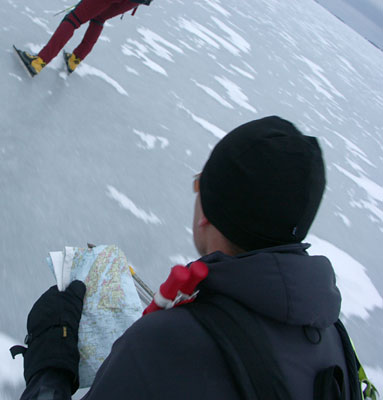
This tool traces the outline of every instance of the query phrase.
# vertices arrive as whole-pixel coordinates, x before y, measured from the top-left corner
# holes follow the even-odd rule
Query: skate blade
[[[25,70],[31,78],[32,78],[36,75],[31,73],[31,72],[25,64],[21,56],[21,50],[17,49],[15,45],[13,45],[13,47],[15,54],[16,54],[19,61]]]
[[[70,53],[69,53],[64,50],[63,51],[63,52],[64,66],[66,72],[68,76],[72,74],[75,71],[70,70],[70,69],[67,62],[68,56],[69,55],[70,57]]]

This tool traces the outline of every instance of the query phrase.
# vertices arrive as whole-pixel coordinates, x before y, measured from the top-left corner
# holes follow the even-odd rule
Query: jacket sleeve
[[[71,400],[71,378],[66,371],[58,369],[46,369],[34,375],[28,384],[20,399],[21,400]]]

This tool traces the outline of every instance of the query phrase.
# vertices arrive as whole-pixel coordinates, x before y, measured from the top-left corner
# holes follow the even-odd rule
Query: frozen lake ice
[[[311,0],[249,2],[242,0],[229,4],[219,0],[154,0],[150,7],[140,7],[135,17],[116,18],[106,24],[102,37],[84,63],[68,78],[60,55],[38,76],[31,80],[24,73],[11,51],[13,43],[32,52],[38,51],[61,20],[54,13],[70,5],[64,0],[41,0],[28,6],[11,0],[5,0],[0,12],[3,21],[0,48],[2,64],[0,110],[0,247],[1,251],[0,282],[0,398],[6,400],[16,398],[23,386],[21,362],[11,360],[7,349],[12,343],[23,342],[27,315],[33,303],[54,281],[44,261],[48,252],[66,245],[113,244],[120,246],[141,276],[154,288],[162,282],[171,266],[198,257],[192,242],[191,226],[194,195],[191,190],[192,175],[200,171],[213,146],[226,133],[241,123],[268,115],[277,114],[294,122],[304,133],[319,137],[326,157],[328,181],[326,195],[307,242],[312,242],[312,254],[324,253],[333,262],[343,297],[343,318],[367,370],[383,392],[383,350],[381,342],[383,327],[383,276],[381,246],[383,239],[383,53]],[[82,27],[67,46],[70,51],[84,33]]]

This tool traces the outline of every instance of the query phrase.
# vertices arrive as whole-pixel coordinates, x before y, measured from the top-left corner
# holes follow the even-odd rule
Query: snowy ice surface
[[[254,113],[257,113],[257,110],[249,104],[249,100],[247,96],[243,92],[241,88],[236,84],[227,78],[223,76],[216,76],[215,79],[217,81],[225,88],[229,97],[233,102],[246,109]]]
[[[377,379],[382,382],[383,277],[381,244],[383,239],[383,53],[311,0],[269,0],[224,2],[220,0],[153,0],[151,7],[140,7],[134,17],[116,18],[105,23],[101,38],[85,61],[70,77],[65,71],[61,53],[32,81],[17,62],[11,48],[12,43],[31,52],[38,52],[62,18],[51,16],[69,5],[66,0],[42,0],[26,5],[14,0],[4,0],[0,12],[2,23],[0,42],[2,69],[0,85],[6,95],[0,97],[0,235],[1,260],[0,271],[0,331],[20,341],[24,337],[26,317],[34,301],[52,282],[44,262],[47,251],[72,243],[118,243],[151,287],[158,287],[174,261],[186,262],[191,257],[197,258],[190,229],[194,198],[191,188],[192,175],[199,172],[217,141],[233,128],[250,120],[269,115],[279,115],[292,121],[307,134],[319,137],[326,161],[327,191],[312,229],[313,252],[326,254],[334,264],[344,300],[342,310],[347,327],[358,348],[358,353]],[[13,384],[0,391],[0,400],[17,398],[22,386],[14,389]],[[81,27],[65,47],[69,52],[79,43],[86,27]]]
[[[193,34],[198,38],[205,42],[205,45],[210,45],[219,50],[221,46],[227,50],[235,56],[240,56],[240,50],[247,51],[247,47],[241,48],[243,49],[237,48],[242,46],[242,42],[238,47],[234,45],[229,41],[218,35],[209,29],[203,26],[197,22],[192,20],[188,20],[184,18],[180,18],[179,22],[179,26],[184,29]],[[195,42],[201,44],[201,42]]]
[[[230,17],[231,13],[220,5],[220,1],[218,0],[217,1],[213,0],[205,0],[206,4],[212,7],[221,14],[226,17]]]
[[[306,240],[313,245],[309,250],[310,255],[325,255],[331,262],[334,268],[337,278],[337,283],[342,295],[342,314],[347,318],[354,316],[364,319],[368,319],[371,311],[375,308],[383,308],[383,300],[367,274],[366,268],[348,254],[330,243],[313,235],[308,235]]]
[[[148,213],[136,206],[136,204],[124,194],[120,192],[112,186],[108,185],[107,188],[108,189],[107,194],[110,198],[114,199],[121,207],[129,211],[136,217],[142,220],[146,223],[157,224],[161,224],[161,220],[152,212]]]
[[[164,149],[165,148],[169,145],[169,140],[163,137],[150,135],[135,129],[132,131],[146,144],[144,145],[140,144],[137,146],[146,149],[153,149],[156,147],[156,143],[159,142],[160,148]]]
[[[383,186],[378,185],[378,184],[365,176],[361,175],[360,176],[356,176],[352,174],[345,169],[338,165],[334,163],[333,165],[342,173],[353,181],[359,186],[365,190],[370,197],[378,201],[383,202]]]
[[[87,75],[94,76],[100,78],[110,85],[115,88],[118,93],[122,95],[128,96],[128,94],[124,88],[115,80],[113,79],[104,72],[96,68],[89,65],[84,62],[79,65],[76,72],[82,77],[89,76]]]
[[[220,95],[215,91],[211,88],[201,84],[196,81],[194,81],[197,87],[201,88],[204,92],[216,100],[222,105],[228,108],[233,109],[234,107]]]
[[[196,115],[186,108],[180,103],[179,105],[178,103],[178,107],[183,110],[197,123],[205,129],[210,132],[215,136],[220,139],[224,137],[227,133],[218,127],[206,120]]]
[[[14,339],[5,334],[0,331],[0,395],[7,389],[17,387],[24,383],[23,370],[23,359],[21,355],[16,356],[13,360],[8,349],[17,343]],[[15,400],[10,398],[12,397],[7,398],[1,397],[1,400]]]

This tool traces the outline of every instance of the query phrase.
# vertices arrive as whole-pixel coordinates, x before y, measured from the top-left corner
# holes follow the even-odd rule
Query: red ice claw
[[[160,286],[159,291],[155,294],[153,300],[145,310],[142,315],[163,309],[168,309],[180,304],[182,304],[193,301],[199,292],[195,292],[196,287],[208,274],[208,268],[206,264],[200,261],[193,262],[189,268],[181,265],[177,265],[173,267],[166,281]]]

